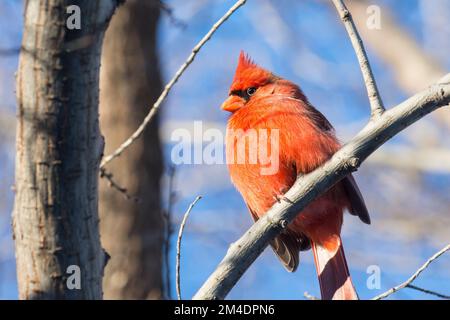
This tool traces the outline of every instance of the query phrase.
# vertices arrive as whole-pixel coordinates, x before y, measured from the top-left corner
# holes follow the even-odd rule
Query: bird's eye
[[[252,96],[256,91],[257,89],[254,87],[251,87],[247,88],[246,92],[248,96]]]

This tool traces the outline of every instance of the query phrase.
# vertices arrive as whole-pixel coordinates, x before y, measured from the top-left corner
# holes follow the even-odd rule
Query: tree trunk
[[[102,240],[111,257],[105,272],[104,284],[105,298],[118,299],[158,299],[162,297],[162,280],[164,225],[160,204],[160,179],[162,171],[162,158],[160,142],[158,135],[158,119],[154,118],[144,133],[122,157],[107,166],[121,186],[126,187],[129,194],[137,197],[139,201],[128,200],[117,190],[110,188],[106,180],[100,182],[100,207]],[[161,92],[162,88],[156,49],[156,31],[159,14],[159,7],[156,0],[129,0],[117,11],[106,34],[102,59],[100,108],[101,112],[101,126],[105,136],[106,154],[110,153],[136,129],[147,113],[151,105]]]
[[[15,241],[19,295],[20,299],[102,299],[102,277],[106,256],[100,245],[97,208],[98,170],[104,144],[98,126],[98,84],[101,47],[104,31],[117,5],[118,0],[103,0],[99,1],[83,0],[75,1],[81,13],[81,28],[69,29],[66,23],[73,11],[68,13],[67,8],[74,1],[64,0],[26,0],[24,29],[17,81],[18,118],[16,142],[16,193],[13,216],[13,229]]]

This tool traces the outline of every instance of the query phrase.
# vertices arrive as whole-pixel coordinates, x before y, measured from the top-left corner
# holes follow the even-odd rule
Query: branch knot
[[[344,167],[350,169],[352,171],[356,171],[358,167],[359,167],[361,162],[359,158],[357,157],[350,157],[346,162],[345,160]]]

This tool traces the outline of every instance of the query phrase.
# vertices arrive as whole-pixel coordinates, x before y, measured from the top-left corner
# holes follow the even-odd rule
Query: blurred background
[[[224,132],[228,115],[219,108],[227,94],[241,49],[247,52],[258,64],[300,85],[310,100],[334,125],[340,139],[345,142],[358,132],[368,119],[369,105],[358,64],[346,32],[330,2],[317,0],[250,0],[220,28],[172,90],[157,119],[146,132],[143,138],[108,168],[120,184],[141,200],[137,202],[128,199],[101,180],[100,210],[102,243],[112,257],[107,267],[104,286],[106,298],[175,298],[175,243],[179,224],[188,205],[198,194],[204,197],[193,210],[184,232],[181,263],[182,298],[190,298],[219,263],[228,248],[252,223],[244,202],[230,183],[226,165],[174,165],[171,160],[172,132],[180,127],[193,131],[194,121],[203,121],[203,126],[217,128]],[[450,110],[446,108],[429,115],[394,138],[369,158],[355,175],[372,217],[372,225],[368,226],[348,214],[345,218],[342,234],[350,269],[360,298],[368,299],[404,281],[427,259],[450,241]],[[228,9],[234,1],[211,0],[181,1],[131,0],[115,14],[105,39],[100,84],[101,99],[100,119],[108,153],[113,150],[135,129],[159,94],[165,81],[169,80],[199,40]],[[386,107],[394,106],[438,79],[450,70],[450,2],[439,0],[353,1],[347,3],[365,43],[380,92]],[[11,232],[14,176],[15,102],[14,85],[21,40],[23,17],[23,0],[0,0],[0,299],[17,299],[14,248]],[[250,268],[227,298],[236,299],[302,299],[305,291],[320,297],[311,251],[301,253],[301,265],[296,273],[288,274],[268,248]],[[420,276],[415,285],[446,294],[450,292],[450,258],[444,255]],[[367,268],[374,265],[381,269],[381,288],[372,290],[367,287]],[[390,299],[431,299],[435,297],[404,288]],[[371,29],[365,24],[373,11],[366,11],[371,4],[380,9],[380,28]]]

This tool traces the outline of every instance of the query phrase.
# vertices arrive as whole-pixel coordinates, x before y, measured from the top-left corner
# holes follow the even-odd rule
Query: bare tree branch
[[[123,194],[124,197],[128,200],[132,200],[136,202],[139,202],[139,198],[135,196],[130,195],[128,192],[127,188],[123,187],[118,183],[114,180],[113,175],[112,173],[103,168],[100,168],[100,178],[105,178],[109,181],[109,186],[114,189]]]
[[[20,52],[20,47],[16,47],[18,48],[0,48],[0,57],[7,56],[15,56],[19,54]]]
[[[298,178],[292,187],[285,195],[286,201],[276,202],[269,211],[258,220],[241,238],[231,245],[225,257],[216,269],[193,297],[195,299],[223,299],[237,282],[242,275],[261,253],[272,239],[283,231],[286,226],[312,201],[350,173],[356,170],[364,160],[385,142],[402,130],[429,113],[450,103],[450,74],[446,75],[440,82],[417,94],[393,108],[372,119],[355,137],[334,154],[332,158],[319,168]]]
[[[238,0],[212,27],[193,49],[187,60],[183,63],[170,81],[168,82],[163,91],[148,113],[141,124],[131,136],[124,142],[111,154],[105,157],[104,158],[100,166],[101,169],[108,163],[117,157],[118,157],[136,140],[140,137],[147,126],[156,114],[160,107],[172,88],[181,76],[193,61],[200,50],[210,39],[212,36],[225,21],[238,9],[246,3],[246,0]]]
[[[357,30],[350,13],[342,0],[332,0],[343,22],[351,41],[357,57],[362,72],[368,95],[370,104],[372,118],[381,115],[385,110],[372,72],[362,40]]]
[[[443,299],[450,299],[450,296],[446,295],[433,291],[426,289],[410,284],[409,284],[405,287],[408,288],[422,292],[428,294],[436,296]]]
[[[436,253],[425,262],[413,275],[404,282],[399,285],[394,287],[383,293],[373,298],[372,300],[378,300],[383,299],[403,288],[410,286],[411,288],[410,283],[411,283],[426,269],[427,269],[430,264],[446,252],[450,250],[450,244],[448,244],[442,249]],[[424,290],[419,290],[422,291]],[[426,292],[429,293],[431,292]]]
[[[180,274],[180,268],[181,248],[181,244],[184,228],[190,213],[193,208],[198,201],[202,198],[201,196],[197,196],[194,201],[190,204],[187,210],[184,215],[183,219],[181,223],[178,235],[177,244],[177,249],[176,270],[176,288],[177,292],[178,300],[181,300]]]

